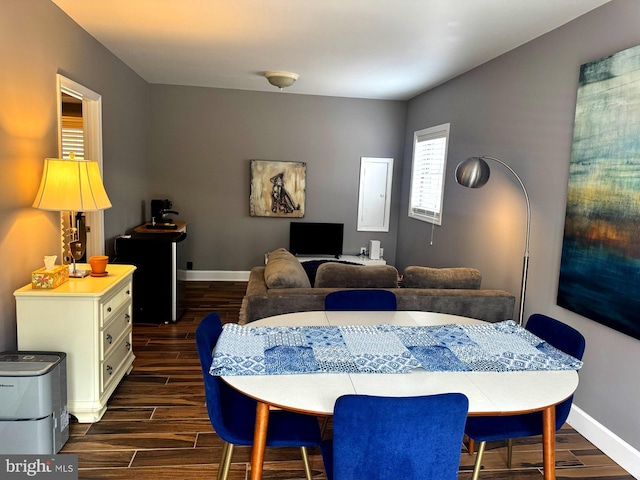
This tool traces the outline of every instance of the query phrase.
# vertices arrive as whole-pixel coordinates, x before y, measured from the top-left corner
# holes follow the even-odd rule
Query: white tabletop
[[[224,380],[235,388],[247,395],[268,404],[282,408],[316,414],[332,414],[336,398],[346,394],[362,394],[386,396],[413,396],[455,392],[463,393],[469,398],[469,414],[488,414],[515,413],[536,410],[561,402],[574,392],[578,384],[578,375],[575,371],[472,372],[429,372],[419,368],[407,374],[321,374],[317,373],[309,374],[259,376],[224,376]],[[459,316],[427,312],[392,311],[388,312],[361,312],[315,311],[279,315],[252,322],[246,326],[326,326],[392,324],[410,326],[428,326],[454,323],[461,324],[485,323],[479,320]]]

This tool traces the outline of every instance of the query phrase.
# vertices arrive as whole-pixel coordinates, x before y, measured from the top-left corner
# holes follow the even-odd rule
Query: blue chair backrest
[[[562,351],[578,359],[582,359],[585,349],[586,343],[582,334],[572,327],[552,318],[542,314],[534,314],[530,316],[525,328],[532,333]]]
[[[366,289],[361,290],[342,290],[329,293],[325,298],[325,310],[361,311],[391,311],[396,310],[397,306],[396,297],[394,293],[388,290]]]
[[[457,480],[463,434],[468,408],[468,399],[459,392],[439,395],[415,397],[375,397],[363,395],[346,395],[337,400],[334,411],[333,464],[333,477],[337,480],[361,480],[392,479],[415,480]]]
[[[585,350],[586,344],[585,340],[582,334],[572,327],[552,318],[542,314],[534,314],[529,317],[525,328],[532,333],[556,348],[580,360],[582,359]],[[566,420],[570,412],[573,396],[556,406],[556,430],[562,427]]]
[[[230,443],[241,445],[247,444],[251,439],[255,421],[256,402],[248,397],[238,392],[216,377],[211,375],[209,371],[213,357],[213,350],[222,330],[222,323],[217,313],[210,313],[202,319],[196,330],[196,344],[201,365],[205,390],[206,401],[209,417],[215,431],[222,439]]]

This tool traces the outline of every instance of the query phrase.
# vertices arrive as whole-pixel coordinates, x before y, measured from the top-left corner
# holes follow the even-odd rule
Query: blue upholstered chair
[[[227,479],[234,445],[251,446],[253,441],[256,411],[256,402],[232,388],[222,380],[209,374],[212,358],[212,351],[222,331],[222,326],[219,316],[215,313],[210,313],[202,319],[196,331],[196,343],[202,368],[208,413],[214,430],[224,442],[217,480]],[[272,411],[270,415],[268,429],[267,446],[288,447],[301,447],[307,480],[312,480],[306,447],[320,446],[320,430],[316,417],[284,411]]]
[[[338,398],[334,407],[333,440],[322,442],[322,453],[328,480],[457,480],[464,427],[468,409],[468,399],[460,393],[450,393],[430,396],[410,397],[378,397],[362,395],[348,395]]]
[[[502,440],[508,439],[508,466],[511,467],[511,439],[521,437],[542,435],[542,412],[536,412],[529,414],[493,417],[468,417],[465,432],[469,438],[480,443],[474,467],[472,480],[478,479],[482,458],[487,441]],[[578,331],[571,327],[550,317],[540,314],[533,314],[529,319],[525,328],[554,347],[578,359],[582,359],[585,348],[585,339]],[[573,396],[556,406],[556,430],[560,429],[565,422],[570,412]]]
[[[395,293],[387,290],[368,289],[358,290],[342,290],[329,293],[325,298],[325,310],[352,311],[365,310],[374,311],[391,311],[396,310],[397,306]]]

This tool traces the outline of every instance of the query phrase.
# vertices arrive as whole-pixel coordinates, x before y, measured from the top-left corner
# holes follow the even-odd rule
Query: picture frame
[[[640,340],[640,277],[637,273],[640,262],[640,238],[637,233],[640,216],[639,192],[640,188],[640,143],[637,139],[640,122],[640,99],[638,95],[640,72],[640,45],[591,62],[581,64],[571,158],[569,169],[568,193],[557,299],[557,305]]]
[[[250,195],[250,216],[302,218],[305,214],[306,186],[306,162],[285,161],[251,160],[250,165],[251,180]]]

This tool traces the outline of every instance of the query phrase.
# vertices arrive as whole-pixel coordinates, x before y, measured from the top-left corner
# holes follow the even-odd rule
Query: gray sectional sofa
[[[308,274],[298,259],[283,248],[269,253],[266,266],[254,267],[251,272],[240,313],[240,323],[244,324],[273,315],[303,311],[324,310],[324,298],[330,292],[352,288],[379,288],[393,291],[396,296],[398,310],[429,311],[459,315],[494,322],[513,318],[515,298],[511,293],[501,290],[481,290],[481,275],[478,270],[470,268],[445,268],[441,269],[418,266],[410,266],[405,269],[400,284],[397,269],[392,266],[363,266],[331,262],[323,263],[317,267],[313,286]]]

